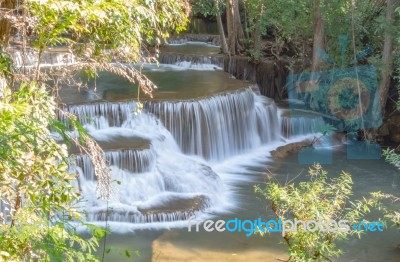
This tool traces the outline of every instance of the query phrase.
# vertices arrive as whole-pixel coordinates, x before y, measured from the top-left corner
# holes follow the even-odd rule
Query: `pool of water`
[[[145,65],[142,72],[159,87],[153,91],[153,101],[162,100],[185,100],[196,99],[210,96],[227,91],[232,91],[244,88],[249,86],[249,84],[235,79],[228,74],[220,70],[191,70],[179,66],[169,65]],[[60,95],[64,103],[71,104],[100,101],[119,101],[134,100],[138,99],[138,95],[137,85],[132,84],[122,77],[106,72],[100,72],[98,77],[87,82],[89,88],[82,88],[78,93],[75,88],[64,87],[60,91]],[[141,93],[139,95],[139,99],[151,100],[148,95]]]

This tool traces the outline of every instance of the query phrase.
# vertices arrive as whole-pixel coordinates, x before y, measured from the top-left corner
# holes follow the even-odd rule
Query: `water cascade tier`
[[[215,67],[215,63],[202,60],[189,64],[180,62],[175,58],[180,56],[166,52],[161,59],[177,60],[171,65],[142,65],[142,71],[160,87],[154,93],[154,99],[142,95],[138,101],[138,87],[117,76],[102,72],[96,80],[88,82],[89,88],[77,93],[75,89],[62,88],[60,92],[64,105],[64,110],[76,116],[87,130],[103,149],[105,158],[109,166],[116,193],[109,202],[99,200],[96,194],[97,177],[91,160],[87,155],[79,153],[77,149],[71,148],[72,153],[70,171],[79,174],[79,187],[86,201],[87,220],[94,222],[108,221],[112,222],[151,225],[159,223],[184,221],[194,215],[207,214],[224,205],[224,195],[227,190],[219,175],[211,166],[252,151],[282,139],[282,129],[290,136],[303,134],[314,131],[308,120],[301,120],[288,124],[283,111],[277,107],[274,101],[260,94],[257,86],[237,80]],[[65,121],[63,114],[59,114],[60,119]]]

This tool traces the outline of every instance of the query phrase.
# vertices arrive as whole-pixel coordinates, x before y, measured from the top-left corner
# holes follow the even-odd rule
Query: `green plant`
[[[0,100],[0,171],[1,175],[0,182],[1,207],[2,211],[0,219],[0,260],[25,261],[97,261],[93,253],[98,246],[98,240],[104,235],[105,231],[96,227],[87,225],[91,232],[91,237],[85,238],[79,235],[75,230],[76,226],[83,225],[82,216],[77,206],[81,199],[77,188],[70,183],[77,177],[68,173],[68,156],[65,144],[58,144],[51,136],[49,127],[55,119],[56,102],[46,91],[44,87],[33,83],[21,84],[17,92],[6,91],[4,98]]]
[[[347,220],[350,224],[360,220],[366,212],[369,212],[369,207],[372,201],[366,200],[354,202],[348,201],[352,193],[352,180],[350,174],[343,172],[339,177],[329,179],[327,174],[320,165],[316,164],[309,169],[310,180],[296,184],[293,183],[282,185],[276,182],[271,182],[263,189],[257,185],[255,191],[265,197],[270,203],[271,210],[277,218],[283,221],[290,220],[300,220],[305,222],[312,221],[319,221],[321,222]],[[341,251],[336,245],[336,240],[345,239],[350,235],[360,231],[342,230],[324,230],[320,227],[313,231],[305,230],[304,224],[300,223],[295,228],[298,229],[283,233],[283,238],[288,247],[288,252],[290,260],[299,261],[329,260],[330,257],[340,255]]]
[[[396,154],[395,150],[393,149],[388,148],[384,150],[383,150],[382,154],[386,159],[386,161],[395,166],[399,168],[400,168],[400,155]]]
[[[399,208],[400,202],[400,197],[397,197],[391,194],[388,194],[380,192],[373,192],[372,194],[371,192],[371,197],[374,202],[374,206],[382,212],[387,220],[390,221],[396,226],[400,228],[400,212]]]
[[[136,68],[125,64],[156,59],[146,51],[149,44],[156,45],[156,52],[161,39],[167,37],[169,32],[183,30],[186,23],[189,9],[187,1],[155,0],[134,0],[64,1],[54,0],[42,1],[36,0],[20,1],[7,1],[0,11],[0,171],[2,175],[0,179],[0,261],[94,261],[98,259],[92,254],[97,250],[99,240],[107,231],[82,222],[83,217],[78,208],[81,198],[75,182],[76,176],[68,173],[68,161],[67,142],[72,141],[92,159],[98,181],[98,196],[103,199],[109,199],[112,190],[110,175],[100,148],[87,134],[75,117],[59,110],[54,99],[47,91],[56,89],[56,85],[44,85],[51,80],[55,83],[65,82],[75,84],[73,75],[83,70],[94,76],[99,69],[106,70],[124,77],[129,81],[138,83],[142,90],[150,95],[155,85]],[[40,68],[42,54],[52,48],[62,46],[65,53],[73,57],[75,61],[65,66],[44,70]],[[91,234],[87,239],[76,232],[76,226],[86,226]],[[16,66],[11,61],[15,55],[14,51],[20,51],[22,55],[22,65]],[[57,143],[51,135],[50,130],[60,133],[66,144]],[[67,129],[56,117],[57,109],[70,123]],[[37,54],[37,63],[27,71],[26,66],[30,66],[28,56]],[[14,36],[23,44],[14,48],[8,48]],[[78,137],[70,136],[69,128],[73,128]],[[109,62],[120,62],[119,66]]]
[[[105,70],[125,77],[128,81],[139,84],[144,93],[151,95],[151,91],[156,86],[137,69],[127,64],[143,61],[150,62],[155,62],[161,40],[169,36],[169,32],[178,32],[184,29],[188,20],[187,15],[190,9],[187,1],[155,0],[130,0],[126,1],[118,0],[83,1],[74,0],[70,1],[48,0],[49,1],[30,0],[26,1],[13,1],[14,8],[5,8],[0,11],[1,21],[6,22],[8,29],[0,28],[0,36],[6,34],[5,40],[0,43],[1,48],[11,53],[13,50],[7,49],[10,39],[17,37],[22,40],[22,64],[15,68],[15,74],[11,77],[5,77],[9,86],[13,86],[15,82],[24,82],[28,80],[43,81],[54,79],[55,84],[64,81],[70,83],[72,75],[83,70],[94,72],[98,70]],[[54,68],[50,70],[40,70],[40,64],[44,53],[51,48],[62,46],[64,52],[74,58],[74,62],[66,66]],[[27,59],[28,54],[36,56],[37,63],[30,70],[24,70],[25,66],[33,66],[27,62],[33,59]],[[154,56],[148,49],[149,45],[154,45]],[[15,21],[26,21],[21,23]],[[2,66],[0,60],[0,71]]]

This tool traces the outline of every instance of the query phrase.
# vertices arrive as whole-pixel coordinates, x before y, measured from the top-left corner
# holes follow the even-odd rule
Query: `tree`
[[[221,47],[223,54],[227,55],[229,52],[225,36],[224,28],[222,20],[220,11],[219,2],[218,0],[215,0],[215,8],[217,12],[216,14],[216,18],[218,29],[220,35]]]
[[[4,17],[0,18],[0,42],[5,43],[5,45],[8,45],[11,26],[11,25],[8,19]],[[15,9],[17,1],[15,0],[4,0],[0,1],[0,7],[5,9],[6,10],[11,10]]]
[[[221,42],[221,49],[224,54],[236,55],[242,48],[239,43],[240,39],[244,38],[244,33],[241,24],[239,6],[239,0],[203,0],[199,1],[193,1],[193,13],[199,13],[205,16],[214,16],[216,19],[220,36]],[[226,13],[227,39],[226,41],[225,34],[221,14],[224,10]]]
[[[132,67],[122,63],[118,66],[108,63],[114,61],[130,63],[142,61],[147,43],[158,45],[160,39],[168,36],[168,32],[182,30],[187,20],[189,9],[187,1],[157,0],[115,0],[85,1],[42,0],[8,1],[1,1],[0,58],[0,170],[2,176],[0,180],[0,205],[1,209],[0,224],[0,261],[97,261],[93,254],[98,246],[98,241],[106,231],[84,223],[81,211],[78,207],[81,197],[77,188],[73,182],[77,176],[68,172],[69,159],[66,146],[72,142],[81,148],[93,160],[98,180],[98,197],[107,200],[112,196],[111,178],[103,157],[103,152],[72,115],[62,112],[73,129],[74,134],[62,123],[57,120],[57,107],[56,98],[52,97],[50,92],[55,86],[46,84],[49,79],[70,81],[76,71],[86,70],[95,74],[98,69],[110,71],[123,76],[132,82],[138,82],[142,90],[150,94],[154,85],[144,76]],[[41,58],[46,49],[62,45],[75,59],[75,63],[45,71],[40,69]],[[12,60],[15,49],[19,49],[24,57],[22,67],[16,67]],[[76,226],[86,226],[92,234],[90,238],[85,238],[77,233]],[[27,55],[37,55],[38,59],[35,67],[31,69],[26,68]],[[50,129],[60,134],[65,139],[63,144],[56,142],[50,133]],[[18,40],[21,45],[12,47],[14,40]],[[155,60],[148,51],[146,59]]]
[[[186,16],[189,11],[188,3],[184,1],[172,1],[168,0],[158,1],[153,0],[149,1],[134,0],[124,1],[120,0],[104,1],[61,1],[55,0],[41,1],[32,0],[19,3],[18,8],[11,10],[1,10],[2,16],[6,18],[12,29],[7,31],[9,35],[5,39],[16,37],[22,40],[22,46],[38,52],[38,60],[36,69],[30,71],[30,77],[38,82],[43,74],[39,69],[41,58],[47,48],[62,45],[77,61],[69,68],[61,68],[75,71],[85,69],[90,70],[101,69],[108,70],[126,76],[128,80],[139,83],[145,93],[150,94],[153,86],[149,80],[132,67],[114,66],[108,63],[114,60],[127,63],[137,62],[145,58],[141,53],[146,50],[146,43],[158,45],[161,38],[167,37],[169,31],[181,31],[187,22]],[[3,50],[7,47],[7,42],[1,42]],[[147,60],[154,60],[154,56],[147,56]],[[15,78],[20,72],[13,72]],[[23,19],[26,23],[20,23]],[[8,78],[9,82],[14,78]]]
[[[82,214],[76,205],[80,200],[79,192],[71,183],[77,176],[68,173],[68,164],[66,146],[58,143],[52,138],[48,127],[55,124],[55,102],[47,93],[44,87],[31,82],[31,84],[21,84],[17,93],[6,89],[6,95],[0,100],[0,171],[2,175],[0,182],[1,208],[2,212],[0,218],[0,261],[30,261],[34,260],[59,261],[92,261],[96,259],[92,254],[98,246],[98,239],[104,235],[104,231],[91,226],[93,236],[87,240],[76,233],[74,222],[78,225],[82,224]]]
[[[239,4],[239,0],[227,0],[227,5],[226,3],[227,9],[226,8],[227,19],[228,41],[228,46],[229,52],[231,55],[235,55],[239,53],[242,49],[241,45],[240,44],[240,39],[245,37],[244,36],[243,30],[240,19]]]
[[[392,55],[393,49],[393,33],[391,29],[394,22],[394,18],[395,0],[386,0],[386,20],[387,26],[384,35],[384,40],[382,54],[382,62],[384,67],[381,71],[381,78],[379,84],[380,110],[383,116],[386,110],[385,111],[387,101],[389,88],[391,77],[393,70],[393,59],[392,61],[393,53]]]
[[[320,0],[315,0],[314,11],[315,20],[314,25],[313,47],[312,62],[312,69],[310,69],[314,72],[319,71],[320,58],[318,52],[319,54],[319,50],[324,50],[324,20],[323,15],[321,9],[321,4]]]
[[[225,9],[225,2],[221,0],[202,0],[200,1],[193,1],[192,6],[192,10],[194,14],[198,13],[203,15],[207,17],[208,16],[212,16],[216,18],[221,44],[221,50],[223,54],[228,55],[229,51],[225,35],[225,32],[223,22],[221,16]]]

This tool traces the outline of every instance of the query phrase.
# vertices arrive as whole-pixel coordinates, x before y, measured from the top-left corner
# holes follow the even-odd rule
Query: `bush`
[[[75,225],[82,225],[81,216],[77,208],[80,198],[78,189],[70,183],[76,176],[68,173],[66,145],[59,144],[52,138],[49,128],[55,120],[55,102],[47,93],[44,88],[32,83],[20,85],[18,92],[12,92],[6,88],[5,95],[0,101],[0,171],[2,175],[0,179],[0,203],[2,211],[0,219],[0,261],[97,261],[93,254],[98,246],[98,240],[104,235],[104,231],[93,226],[89,226],[92,232],[91,238],[86,239],[75,232]]]
[[[310,181],[301,182],[296,185],[293,183],[285,185],[281,185],[276,182],[270,182],[264,190],[257,185],[255,191],[265,197],[271,203],[271,209],[278,219],[282,219],[283,223],[288,220],[295,221],[303,221],[306,223],[310,221],[324,222],[346,220],[346,225],[339,223],[339,228],[344,230],[325,230],[333,225],[325,224],[325,229],[314,224],[317,229],[313,232],[305,229],[306,224],[298,223],[293,230],[287,231],[283,230],[282,236],[288,247],[288,252],[291,260],[300,261],[329,260],[329,257],[341,255],[341,250],[336,246],[335,241],[339,239],[346,239],[350,234],[361,233],[358,231],[352,231],[348,225],[358,221],[368,212],[371,201],[364,200],[353,203],[349,201],[349,197],[353,194],[352,189],[352,180],[350,174],[344,172],[337,178],[328,179],[327,172],[323,171],[321,165],[314,165],[309,170]],[[260,229],[261,234],[266,230]]]

